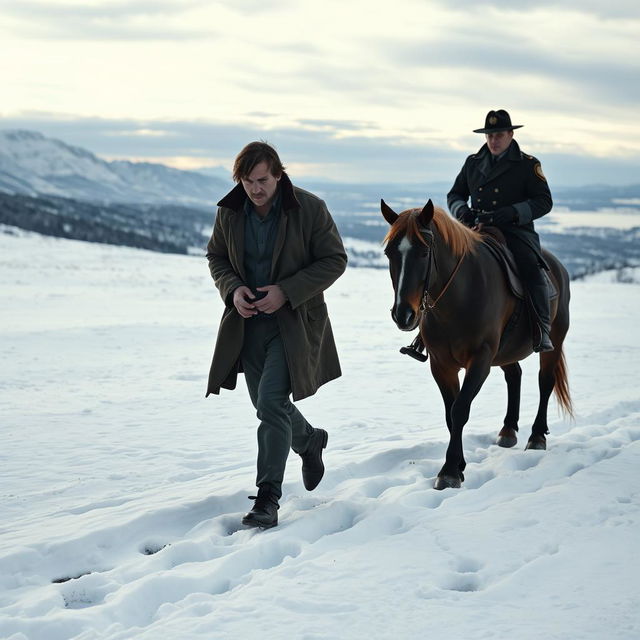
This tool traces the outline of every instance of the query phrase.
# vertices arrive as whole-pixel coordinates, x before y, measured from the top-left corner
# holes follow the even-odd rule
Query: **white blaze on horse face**
[[[399,244],[398,248],[401,258],[401,262],[400,271],[396,288],[396,295],[395,306],[398,307],[402,301],[400,295],[400,291],[402,290],[405,276],[408,256],[412,246],[406,235]]]

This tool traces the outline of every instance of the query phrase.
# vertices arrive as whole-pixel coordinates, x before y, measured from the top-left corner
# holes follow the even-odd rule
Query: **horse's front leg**
[[[450,433],[452,428],[451,415],[451,409],[460,391],[460,387],[458,375],[460,368],[457,366],[443,366],[437,362],[433,357],[431,360],[431,369],[432,375],[441,393],[443,399],[445,410],[445,418],[448,429]]]
[[[447,488],[459,488],[464,480],[463,472],[466,465],[463,454],[462,437],[462,431],[469,418],[471,404],[488,376],[495,351],[486,343],[470,360],[461,389],[451,407],[450,420],[450,439],[446,454],[445,462],[436,479],[434,487],[439,490]]]

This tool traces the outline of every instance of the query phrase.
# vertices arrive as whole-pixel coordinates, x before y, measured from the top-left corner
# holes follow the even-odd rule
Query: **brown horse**
[[[479,233],[466,227],[428,201],[425,208],[408,210],[398,215],[381,200],[382,215],[391,227],[384,240],[395,296],[391,317],[402,331],[414,331],[418,326],[430,359],[431,371],[442,395],[450,437],[445,462],[435,482],[436,489],[461,486],[465,465],[461,432],[469,417],[471,403],[480,390],[493,366],[500,366],[504,372],[508,390],[507,410],[497,443],[508,448],[517,443],[521,377],[520,361],[532,353],[532,326],[524,303],[512,293],[503,270]],[[550,277],[558,294],[551,304],[551,339],[556,349],[540,354],[538,409],[526,449],[546,449],[548,401],[553,390],[563,412],[572,415],[566,365],[562,347],[569,325],[569,278],[566,270],[552,254],[544,250],[544,257],[550,268]],[[460,369],[466,369],[461,388],[458,376]]]

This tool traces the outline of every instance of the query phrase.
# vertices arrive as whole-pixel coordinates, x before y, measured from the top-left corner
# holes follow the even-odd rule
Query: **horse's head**
[[[400,214],[396,213],[381,199],[382,215],[391,227],[385,238],[385,253],[389,261],[389,268],[395,295],[394,303],[391,312],[392,317],[398,328],[404,331],[412,331],[417,327],[420,317],[420,306],[430,268],[433,239],[432,222],[434,214],[434,205],[430,199],[422,210],[417,209],[407,210]]]

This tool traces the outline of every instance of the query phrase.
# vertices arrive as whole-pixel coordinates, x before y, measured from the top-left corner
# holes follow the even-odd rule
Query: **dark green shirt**
[[[251,200],[247,198],[244,205],[245,221],[244,229],[245,233],[244,264],[247,285],[255,294],[257,287],[271,285],[271,270],[273,254],[280,215],[281,205],[280,191],[278,191],[266,216],[261,216],[257,213]],[[258,292],[258,297],[264,297],[265,292]]]

